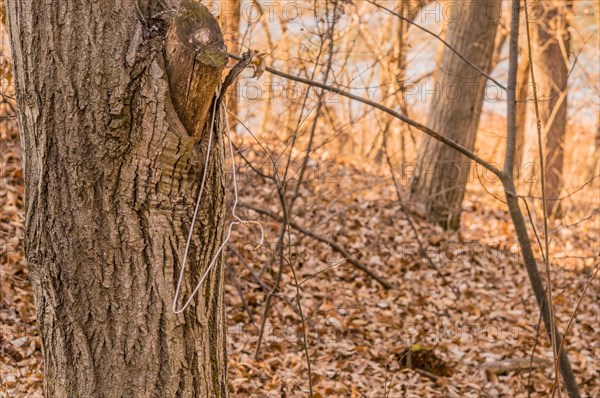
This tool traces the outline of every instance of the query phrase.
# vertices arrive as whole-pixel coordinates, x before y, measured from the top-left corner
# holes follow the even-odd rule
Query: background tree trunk
[[[409,33],[410,24],[401,18],[395,18],[396,23],[388,28],[397,31],[397,36],[392,41],[389,57],[389,62],[382,62],[379,81],[382,98],[382,103],[392,107],[397,103],[403,114],[410,115],[406,99],[406,87],[407,55],[410,48]],[[410,20],[417,18],[423,7],[430,3],[430,0],[398,0],[395,9],[398,14]],[[380,145],[374,160],[379,166],[384,158],[385,149],[390,136],[395,131],[391,130],[395,120],[391,115],[382,115],[382,122],[379,127],[383,132]],[[400,154],[402,163],[406,163],[407,135],[415,142],[411,127],[401,123],[399,128]],[[382,32],[387,32],[388,27],[384,27]],[[387,34],[382,37],[387,41]]]
[[[592,154],[592,158],[590,162],[590,166],[586,174],[586,180],[590,180],[597,177],[600,173],[600,113],[598,113],[596,123],[596,132],[594,145]]]
[[[545,137],[545,160],[546,196],[548,200],[548,212],[552,215],[558,211],[558,201],[552,199],[559,198],[563,183],[563,176],[564,148],[567,118],[567,81],[569,70],[570,39],[566,17],[568,13],[567,4],[563,1],[537,1],[536,8],[535,38],[533,60],[538,91],[540,117]]]
[[[234,54],[240,54],[241,50],[240,35],[240,28],[241,6],[242,0],[228,0],[222,3],[224,8],[221,11],[222,15],[221,20],[226,44],[228,51]],[[237,115],[238,111],[239,90],[237,88],[237,84],[234,83],[229,90],[226,101],[227,101],[227,108],[230,113]],[[233,130],[237,124],[236,120],[232,118],[230,121],[230,126]]]
[[[520,51],[519,62],[517,73],[517,88],[516,97],[517,101],[516,108],[516,137],[515,160],[515,169],[518,180],[524,171],[523,167],[524,153],[526,140],[527,108],[531,100],[529,83],[530,67],[528,55],[526,50]]]
[[[454,53],[446,47],[443,52],[436,80],[436,90],[428,116],[427,126],[463,145],[469,150],[473,150],[479,119],[484,97],[486,78],[469,66]],[[448,228],[455,229],[459,227],[461,208],[470,167],[469,161],[457,152],[436,140],[425,136],[419,145],[417,165],[411,184],[411,200],[423,204],[430,220]],[[461,10],[456,19],[449,23],[446,40],[457,51],[488,74],[490,72],[496,32],[500,16],[501,1],[478,0],[454,5]]]
[[[211,106],[226,60],[222,35],[216,21],[203,6],[184,0],[174,21],[171,10],[179,8],[179,2],[139,2],[45,1],[10,0],[8,10],[20,118],[26,192],[26,220],[25,247],[37,308],[37,319],[43,347],[46,397],[227,397],[225,335],[222,268],[217,265],[186,312],[176,315],[172,312],[172,302],[203,169]],[[224,196],[223,141],[215,131],[203,201],[194,232],[187,273],[183,285],[183,296],[187,296],[222,242]]]

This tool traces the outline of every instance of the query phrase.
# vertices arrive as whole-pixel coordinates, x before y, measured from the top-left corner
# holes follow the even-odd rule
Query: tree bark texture
[[[537,1],[535,12],[536,19],[533,61],[538,92],[540,118],[545,137],[544,151],[545,155],[545,170],[547,206],[550,215],[554,215],[558,210],[559,201],[554,200],[559,197],[563,186],[563,175],[564,149],[567,119],[567,82],[569,71],[570,38],[566,16],[568,9],[565,1]]]
[[[212,108],[226,58],[223,38],[217,22],[202,5],[186,0],[125,2],[70,0],[37,2],[8,0],[8,11],[21,129],[26,196],[25,247],[37,309],[37,319],[43,347],[46,397],[227,397],[223,278],[223,268],[217,265],[188,309],[177,316],[172,311],[172,302],[206,156],[210,156],[204,197],[194,231],[180,305],[191,291],[223,240],[224,212],[223,141],[219,133],[222,121],[218,117],[210,155],[206,151]]]
[[[462,145],[468,149],[473,151],[485,90],[486,78],[459,58],[454,52],[445,46],[436,76],[435,90],[428,116],[427,126]],[[430,220],[450,229],[459,228],[461,208],[470,167],[469,161],[457,152],[438,141],[428,136],[423,138],[419,146],[417,162],[411,183],[411,200],[424,205]],[[501,0],[477,0],[469,2],[455,4],[457,11],[456,18],[448,22],[446,41],[456,50],[486,73],[490,72],[497,28],[500,16]]]

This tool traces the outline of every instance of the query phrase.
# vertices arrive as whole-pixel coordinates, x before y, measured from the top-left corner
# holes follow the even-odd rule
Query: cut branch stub
[[[184,0],[169,29],[165,41],[165,57],[170,89],[171,100],[178,115],[188,134],[198,141],[201,137],[212,100],[223,70],[227,62],[227,54],[223,36],[218,23],[206,7],[196,2]]]

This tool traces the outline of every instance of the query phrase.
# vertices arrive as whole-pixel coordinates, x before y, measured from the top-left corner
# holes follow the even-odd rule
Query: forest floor
[[[502,198],[498,184],[487,184],[485,191],[479,181],[470,182],[460,232],[446,232],[423,221],[418,208],[411,211],[419,236],[438,271],[420,255],[412,229],[396,199],[393,185],[387,173],[368,173],[348,167],[331,167],[311,176],[301,188],[293,222],[338,245],[394,286],[388,291],[346,261],[326,243],[319,243],[292,228],[286,256],[293,266],[300,283],[300,301],[304,315],[314,397],[528,397],[547,397],[554,377],[551,351],[542,326],[536,346],[539,314],[518,251],[507,211],[486,190]],[[267,235],[264,247],[253,249],[259,232],[248,226],[235,232],[225,260],[232,271],[226,286],[230,390],[232,397],[286,397],[307,396],[309,386],[302,327],[295,303],[296,291],[289,265],[285,270],[269,315],[259,358],[255,360],[256,342],[266,296],[279,266],[274,252],[279,226],[275,221],[243,207],[238,211],[261,221]],[[0,397],[42,397],[43,365],[35,319],[35,308],[23,252],[23,186],[17,133],[0,136],[0,257]],[[564,218],[550,224],[552,240],[551,256],[557,320],[563,330],[583,289],[598,264],[600,229],[596,181],[569,199]],[[568,335],[569,354],[584,397],[600,397],[600,280],[596,279],[587,290]],[[240,171],[240,202],[278,213],[273,185]],[[535,359],[532,372],[528,369],[533,350]],[[237,250],[246,264],[233,254]],[[241,297],[248,303],[245,310]]]

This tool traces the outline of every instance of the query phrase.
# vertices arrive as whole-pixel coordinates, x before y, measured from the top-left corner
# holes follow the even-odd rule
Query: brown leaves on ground
[[[309,178],[295,207],[294,222],[336,242],[367,266],[397,286],[387,292],[329,248],[291,229],[291,247],[287,253],[301,282],[301,302],[307,322],[307,335],[315,395],[326,397],[527,397],[529,371],[515,366],[488,378],[485,365],[504,361],[529,361],[536,339],[539,314],[504,205],[492,197],[475,181],[469,185],[461,232],[451,234],[423,221],[417,207],[411,210],[428,255],[460,293],[458,300],[433,268],[421,257],[413,234],[398,205],[390,178],[344,168],[324,177]],[[251,324],[232,282],[227,286],[231,387],[234,396],[307,396],[308,376],[302,345],[302,330],[299,316],[288,302],[276,299],[268,324],[259,361],[253,360],[259,326]],[[599,214],[594,211],[595,196],[589,192],[576,198],[565,219],[552,224],[551,251],[556,311],[559,324],[563,330],[583,288],[598,263]],[[583,396],[594,397],[600,394],[598,375],[600,348],[598,333],[600,281],[595,280],[586,295],[568,339],[570,355]],[[248,210],[248,217],[261,219],[267,233],[267,246],[253,251],[255,230],[240,229],[232,240],[255,274],[262,275],[265,286],[272,287],[278,267],[274,250],[279,225]],[[542,325],[531,374],[531,397],[546,397],[552,385],[553,371],[551,364],[552,354]],[[236,257],[227,256],[243,286],[254,320],[260,323],[266,292]],[[249,184],[240,181],[241,201],[279,213],[273,184],[255,179]],[[293,302],[296,292],[288,266],[279,292]],[[501,186],[488,183],[485,189],[502,198]]]
[[[387,291],[352,267],[326,244],[319,243],[291,229],[291,247],[286,252],[302,285],[300,301],[305,315],[315,397],[526,397],[529,372],[518,366],[488,377],[485,364],[529,359],[536,337],[538,313],[503,205],[490,198],[477,183],[469,187],[461,233],[448,233],[422,221],[416,208],[413,214],[420,236],[427,245],[426,252],[460,293],[459,299],[420,255],[411,230],[395,200],[395,192],[389,177],[341,168],[324,179],[316,177],[302,187],[294,216],[294,222],[334,241],[397,287]],[[13,135],[1,141],[2,171],[0,178],[0,279],[0,397],[41,397],[43,373],[39,339],[35,325],[35,310],[22,249],[23,223],[23,188],[17,137]],[[288,266],[269,318],[259,360],[254,360],[259,325],[251,323],[231,277],[226,285],[230,389],[233,397],[291,397],[308,395],[308,373],[302,345],[303,328],[295,306],[296,289]],[[579,296],[597,261],[600,214],[564,229],[585,216],[585,209],[593,209],[593,199],[583,191],[565,221],[553,224],[552,253],[558,323],[564,328]],[[231,241],[261,284],[230,250],[225,259],[234,268],[255,321],[260,323],[265,297],[275,278],[277,263],[274,251],[279,224],[247,210],[248,217],[261,219],[267,238],[264,246],[256,250],[257,231],[251,226],[238,228]],[[583,302],[568,338],[569,353],[584,397],[600,397],[598,324],[600,295],[599,281],[594,281]],[[552,358],[543,329],[535,352],[536,360],[531,377],[531,397],[544,397],[552,386],[553,367],[540,365]],[[253,176],[251,183],[240,173],[240,200],[278,213],[274,186]]]
[[[35,309],[25,261],[23,254],[23,185],[19,144],[16,130],[10,131],[3,130],[0,137],[0,313],[0,397],[42,397],[42,359],[40,342],[35,321]]]

